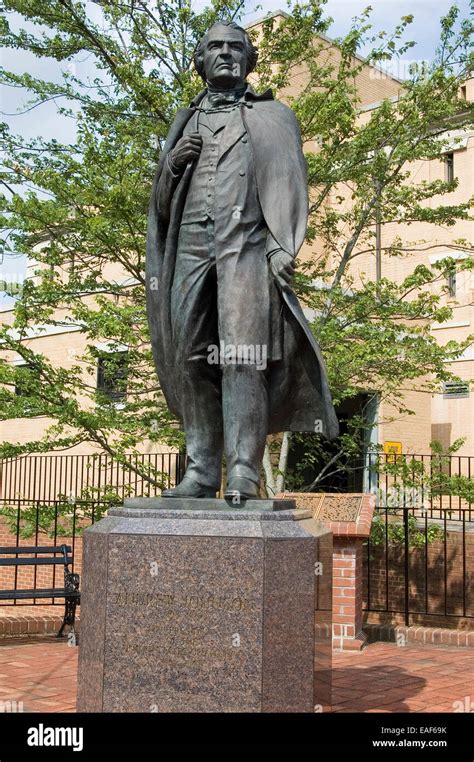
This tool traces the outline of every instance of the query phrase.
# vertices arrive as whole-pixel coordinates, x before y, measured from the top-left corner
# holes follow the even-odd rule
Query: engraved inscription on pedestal
[[[110,555],[107,598],[107,638],[105,651],[104,688],[104,711],[236,711],[244,705],[251,711],[258,711],[261,698],[261,608],[258,604],[263,584],[259,571],[263,560],[261,543],[251,539],[241,540],[221,538],[212,540],[212,554],[210,538],[160,538],[134,537],[132,557],[127,550],[129,546],[121,537],[114,537]],[[121,566],[125,552],[127,556],[126,569]],[[186,558],[193,559],[193,569],[186,562]],[[212,567],[207,565],[212,556]]]

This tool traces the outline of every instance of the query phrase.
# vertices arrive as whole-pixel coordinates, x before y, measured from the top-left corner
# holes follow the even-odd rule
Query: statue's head
[[[256,67],[258,52],[246,31],[234,22],[217,22],[209,29],[200,42],[195,52],[194,61],[196,70],[206,83],[219,89],[233,88],[243,84],[248,74]]]

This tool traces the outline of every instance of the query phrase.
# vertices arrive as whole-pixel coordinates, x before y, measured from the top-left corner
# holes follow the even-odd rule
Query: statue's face
[[[203,54],[203,63],[206,80],[210,85],[221,89],[237,87],[245,81],[247,61],[245,42],[242,34],[239,30],[223,26],[215,26],[210,30]]]

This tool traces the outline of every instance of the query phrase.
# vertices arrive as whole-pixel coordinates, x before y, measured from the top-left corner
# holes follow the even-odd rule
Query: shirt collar
[[[273,100],[273,93],[270,88],[265,91],[261,94],[258,94],[250,84],[247,84],[247,88],[244,94],[244,100],[253,101],[264,101]],[[196,108],[201,102],[208,92],[206,88],[197,95],[193,99],[190,104],[190,108]]]

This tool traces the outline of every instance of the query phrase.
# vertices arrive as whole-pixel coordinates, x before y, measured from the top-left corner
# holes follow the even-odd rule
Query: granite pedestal
[[[294,501],[250,501],[236,509],[221,501],[188,501],[180,507],[172,500],[127,501],[124,508],[112,509],[107,516],[84,533],[78,696],[78,711],[97,712],[311,712],[325,710],[330,702],[330,653],[320,633],[329,632],[331,611],[321,607],[323,578],[330,591],[331,563],[321,565],[319,557],[331,558],[331,533],[322,527],[319,535],[309,534],[295,518]],[[327,625],[321,627],[321,616],[329,618]]]

